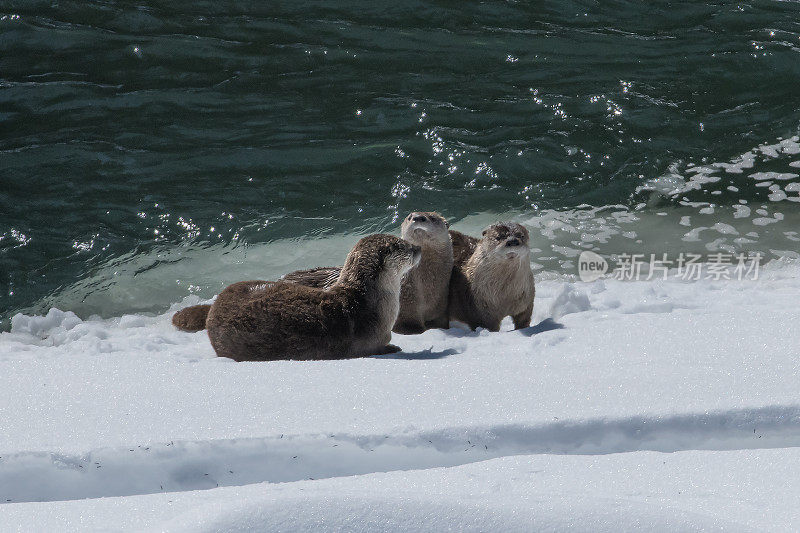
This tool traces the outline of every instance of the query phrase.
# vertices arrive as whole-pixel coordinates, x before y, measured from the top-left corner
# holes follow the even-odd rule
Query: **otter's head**
[[[399,290],[401,279],[408,271],[419,263],[422,253],[420,247],[395,236],[384,234],[376,234],[361,238],[348,255],[339,278],[340,281],[350,281],[360,283],[388,283]]]
[[[401,226],[401,232],[402,238],[414,244],[422,245],[427,241],[432,241],[438,243],[447,243],[451,241],[448,232],[449,224],[441,215],[435,212],[411,212],[404,220]]]
[[[490,226],[483,231],[483,238],[481,244],[487,254],[498,260],[518,260],[527,259],[530,253],[529,244],[529,232],[525,227],[517,223],[509,222],[507,223],[497,223]]]

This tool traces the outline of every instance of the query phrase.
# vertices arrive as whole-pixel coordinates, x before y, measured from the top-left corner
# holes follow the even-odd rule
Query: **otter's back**
[[[283,276],[279,281],[284,281],[321,289],[327,289],[333,286],[337,281],[341,271],[341,267],[318,267],[313,269],[301,270],[292,272]]]

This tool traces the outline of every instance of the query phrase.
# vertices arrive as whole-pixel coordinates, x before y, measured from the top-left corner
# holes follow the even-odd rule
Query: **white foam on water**
[[[790,180],[796,178],[800,175],[793,173],[764,172],[759,172],[748,175],[752,178],[758,180]]]

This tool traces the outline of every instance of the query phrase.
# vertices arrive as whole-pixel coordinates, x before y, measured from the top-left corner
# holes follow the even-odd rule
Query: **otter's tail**
[[[211,305],[195,305],[183,309],[175,313],[172,318],[172,322],[174,326],[183,331],[192,332],[200,331],[206,328],[206,321]]]

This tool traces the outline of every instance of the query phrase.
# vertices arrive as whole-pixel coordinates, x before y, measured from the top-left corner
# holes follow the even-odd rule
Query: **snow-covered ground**
[[[204,332],[189,334],[176,331],[169,322],[172,311],[157,317],[130,315],[107,320],[84,320],[54,309],[45,317],[16,316],[11,333],[0,334],[0,531],[165,531],[278,531],[299,529],[437,531],[568,531],[800,531],[800,330],[800,265],[775,262],[762,269],[758,280],[538,282],[534,326],[523,331],[472,332],[456,329],[393,338],[403,353],[347,361],[242,363],[216,358]]]

